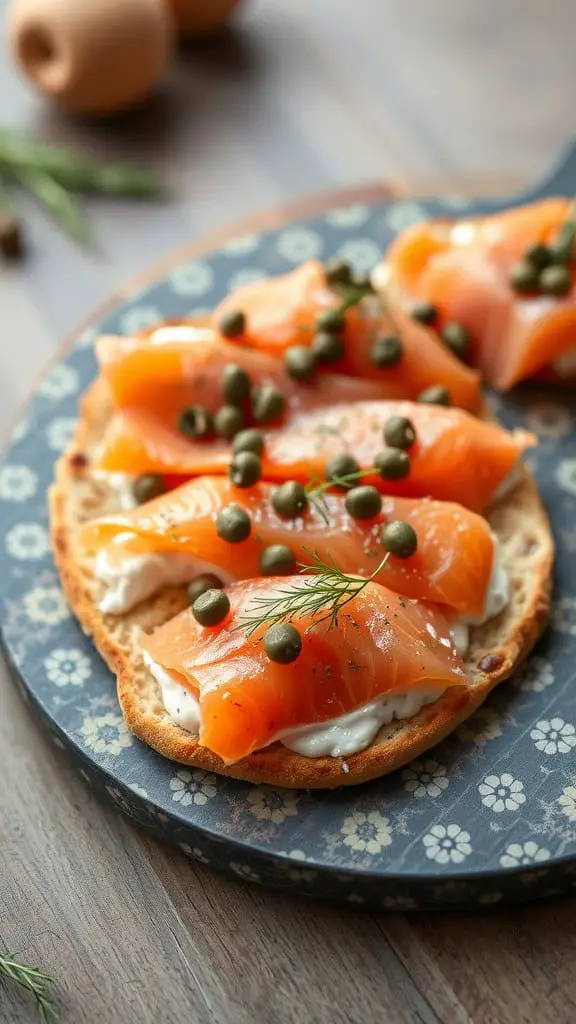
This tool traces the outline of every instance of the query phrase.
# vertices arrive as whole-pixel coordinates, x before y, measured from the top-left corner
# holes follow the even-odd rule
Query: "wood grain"
[[[225,227],[274,206],[276,219],[288,201],[361,182],[401,181],[412,191],[509,192],[537,180],[573,131],[575,6],[562,0],[468,0],[414,0],[408,5],[389,0],[251,0],[239,31],[194,51],[183,52],[173,65],[163,94],[147,108],[114,122],[95,124],[69,120],[36,98],[0,56],[0,123],[11,123],[56,142],[78,146],[98,157],[135,157],[155,168],[172,188],[173,199],[154,207],[93,201],[89,206],[102,246],[97,258],[76,251],[31,204],[24,203],[31,254],[19,272],[0,267],[1,433],[58,340],[129,281],[175,247],[217,244]],[[156,843],[96,799],[40,731],[2,668],[0,672],[0,941],[56,974],[64,1024],[342,1024],[384,1021],[390,1024],[563,1024],[576,1020],[576,920],[574,900],[472,914],[412,917],[341,910],[250,887],[191,863]],[[24,995],[0,983],[0,1022],[30,1024],[37,1018]]]

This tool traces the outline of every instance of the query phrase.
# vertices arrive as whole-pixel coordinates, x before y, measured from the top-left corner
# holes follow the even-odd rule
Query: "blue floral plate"
[[[49,549],[45,495],[54,462],[72,435],[78,397],[96,373],[91,341],[97,332],[130,333],[164,317],[178,317],[208,309],[239,284],[287,270],[306,258],[338,255],[367,271],[382,254],[395,232],[423,217],[486,212],[531,198],[527,194],[497,203],[455,199],[368,204],[356,202],[278,229],[242,236],[200,259],[177,266],[167,276],[125,301],[82,335],[39,384],[13,434],[0,470],[1,588],[3,643],[24,697],[46,725],[50,738],[93,789],[157,837],[179,846],[188,856],[246,879],[309,895],[401,909],[426,909],[489,904],[535,897],[567,890],[576,884],[576,439],[574,428],[576,403],[571,395],[528,389],[494,401],[506,425],[525,424],[542,438],[531,463],[552,521],[559,552],[551,626],[524,668],[452,736],[425,756],[390,777],[349,790],[309,793],[252,786],[167,762],[131,736],[119,712],[113,678],[75,622],[63,596]],[[573,194],[576,188],[576,150],[574,146],[547,183],[530,195]]]

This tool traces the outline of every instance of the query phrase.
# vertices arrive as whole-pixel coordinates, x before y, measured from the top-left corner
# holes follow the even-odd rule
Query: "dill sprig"
[[[40,1020],[45,1024],[58,1021],[60,1017],[59,1012],[47,994],[48,989],[54,982],[54,978],[50,975],[43,972],[38,968],[30,965],[24,964],[18,959],[17,954],[0,951],[0,974],[32,994],[36,1002]]]
[[[311,563],[298,563],[301,572],[307,575],[304,586],[286,585],[275,590],[275,596],[253,598],[254,613],[242,617],[238,625],[249,637],[263,627],[291,621],[296,617],[305,615],[313,618],[312,628],[328,621],[330,630],[337,627],[339,615],[344,607],[356,598],[369,583],[373,581],[388,561],[389,553],[385,555],[369,577],[361,577],[343,572],[334,560],[324,561],[317,551],[304,550]]]

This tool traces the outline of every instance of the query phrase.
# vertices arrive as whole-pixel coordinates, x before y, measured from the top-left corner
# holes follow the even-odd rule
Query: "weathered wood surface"
[[[175,247],[267,208],[307,195],[362,182],[402,181],[412,190],[508,191],[536,180],[573,131],[575,8],[561,0],[483,0],[414,0],[409,4],[383,0],[292,0],[249,3],[239,34],[183,57],[173,68],[163,96],[151,107],[114,124],[91,126],[67,120],[45,107],[16,77],[6,57],[0,59],[0,124],[13,123],[53,140],[83,146],[98,156],[136,156],[157,168],[173,187],[176,199],[155,208],[93,201],[90,208],[103,246],[100,258],[79,255],[31,205],[26,205],[32,252],[22,269],[0,267],[0,388],[2,433],[43,363],[67,332],[128,279]],[[0,672],[0,941],[56,974],[64,1024],[209,1024],[334,1024],[385,1020],[389,1024],[563,1024],[576,1020],[576,920],[574,901],[561,901],[514,910],[431,917],[347,912],[247,886],[189,862],[145,837],[110,808],[99,804],[47,743],[2,668]],[[0,1022],[28,1024],[36,1017],[22,994],[0,984]]]

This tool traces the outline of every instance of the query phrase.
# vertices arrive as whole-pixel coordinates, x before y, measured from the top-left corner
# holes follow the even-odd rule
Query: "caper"
[[[455,355],[459,357],[465,356],[468,352],[470,341],[469,333],[463,324],[456,321],[452,321],[445,324],[441,332],[442,339],[447,348]]]
[[[445,386],[431,386],[420,393],[417,399],[420,403],[446,406],[450,406],[451,402],[450,392]]]
[[[397,520],[388,522],[383,528],[381,532],[381,540],[383,545],[386,550],[397,557],[404,558],[408,558],[412,556],[417,549],[418,543],[416,533],[411,525],[404,521]]]
[[[281,417],[285,409],[285,399],[282,393],[274,385],[268,384],[263,384],[253,389],[251,401],[252,414],[255,420],[259,422],[270,422],[276,420]]]
[[[387,445],[394,448],[408,450],[412,447],[416,439],[416,432],[413,424],[408,418],[401,416],[392,416],[385,422],[383,433],[384,439]]]
[[[300,483],[293,481],[287,481],[274,490],[271,500],[273,507],[277,514],[286,519],[294,519],[302,515],[306,510],[308,506],[308,498],[305,489]]]
[[[199,575],[189,583],[187,590],[187,594],[190,605],[193,605],[197,598],[209,590],[221,590],[222,586],[222,581],[215,575],[211,573],[205,573]]]
[[[242,451],[235,455],[232,460],[229,473],[230,479],[234,486],[241,488],[246,488],[252,486],[260,480],[262,471],[260,459],[254,452],[248,451]]]
[[[223,315],[219,323],[219,329],[221,334],[228,338],[238,337],[244,333],[246,325],[246,318],[244,313],[240,310],[231,310]]]
[[[264,635],[264,647],[266,654],[270,660],[281,664],[290,664],[298,658],[302,650],[302,638],[298,630],[289,623],[279,623],[270,627]]]
[[[401,360],[403,351],[401,339],[397,336],[391,334],[390,336],[378,338],[371,347],[370,352],[370,357],[375,366],[379,368],[391,368],[397,365]]]
[[[245,419],[243,411],[239,407],[232,405],[223,405],[217,412],[214,417],[214,427],[218,435],[226,439],[231,440],[244,426]]]
[[[247,372],[239,365],[230,363],[224,366],[220,375],[220,390],[226,402],[232,405],[240,405],[250,397],[251,385],[251,381]]]
[[[135,499],[139,504],[143,504],[155,498],[164,493],[166,489],[163,477],[157,474],[145,474],[136,478],[133,483],[133,494]]]
[[[345,350],[345,346],[344,341],[341,336],[325,331],[320,331],[314,337],[312,343],[312,351],[314,355],[319,362],[328,363],[336,362],[343,357]]]
[[[223,590],[214,588],[215,589],[208,589],[196,598],[192,606],[192,613],[195,619],[203,626],[214,626],[221,622],[228,614],[230,610],[230,601],[226,594]]]
[[[179,431],[186,436],[195,439],[204,438],[210,435],[213,431],[213,423],[211,414],[208,409],[202,406],[191,406],[183,410],[179,418],[178,425]]]
[[[387,480],[398,480],[407,476],[410,470],[410,458],[406,451],[395,447],[390,447],[376,455],[374,462],[375,466],[378,470],[382,479]]]
[[[247,539],[251,531],[251,520],[249,514],[242,508],[234,504],[230,504],[222,509],[218,514],[216,520],[216,530],[219,537],[229,543],[240,543]]]
[[[434,324],[438,316],[438,309],[430,302],[423,301],[413,306],[411,310],[411,314],[412,318],[423,325],[430,326]]]
[[[361,485],[351,489],[346,495],[345,502],[346,509],[352,518],[361,520],[373,518],[379,514],[382,508],[382,498],[379,492],[371,485]]]
[[[319,331],[327,331],[331,333],[338,333],[344,330],[345,323],[345,316],[343,311],[338,306],[321,311],[318,315],[316,321],[316,329]]]
[[[525,261],[540,270],[544,268],[552,263],[552,255],[550,247],[540,241],[531,245],[525,250],[524,257]]]
[[[297,565],[295,553],[286,545],[280,544],[273,544],[263,549],[260,555],[259,564],[261,574],[270,576],[277,575],[292,575],[296,570]]]
[[[285,368],[290,377],[296,380],[309,380],[314,374],[316,367],[316,357],[314,353],[311,349],[304,346],[291,346],[286,351],[284,357],[284,362]]]
[[[325,469],[325,476],[327,480],[337,482],[343,478],[359,472],[360,466],[354,457],[346,453],[342,453],[332,457],[327,463]]]
[[[341,284],[345,285],[351,283],[351,269],[348,263],[343,260],[336,258],[326,261],[325,268],[326,280],[329,285]]]
[[[559,297],[568,293],[572,287],[572,277],[567,267],[559,265],[546,267],[540,274],[539,283],[540,290],[545,294]]]
[[[512,266],[509,273],[509,282],[514,291],[521,293],[529,293],[537,290],[539,283],[539,272],[537,267],[531,263],[527,262],[521,262]]]
[[[234,438],[232,449],[234,455],[244,451],[250,451],[259,456],[263,454],[265,444],[265,440],[263,434],[255,428],[248,428],[239,432]]]

